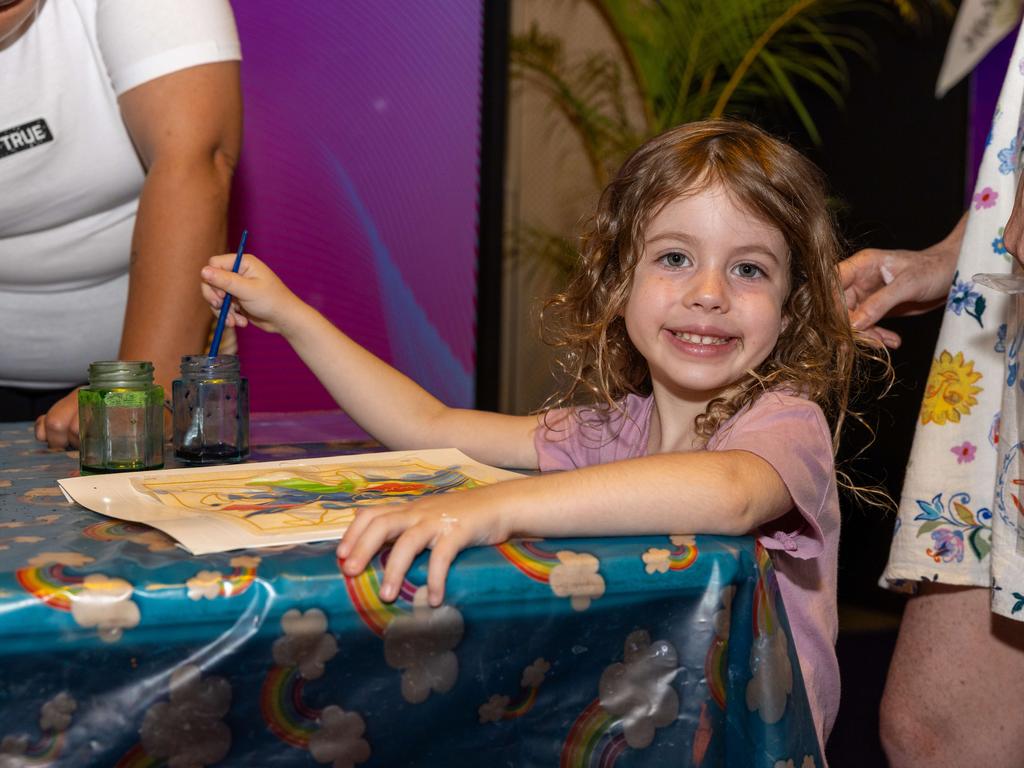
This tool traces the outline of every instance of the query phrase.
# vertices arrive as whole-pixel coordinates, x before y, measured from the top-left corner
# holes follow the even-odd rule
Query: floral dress
[[[1014,262],[1003,243],[1003,230],[1013,203],[1020,159],[1022,95],[1024,91],[1024,30],[1018,36],[993,119],[970,208],[967,225],[927,383],[904,484],[890,556],[881,584],[905,589],[924,579],[954,585],[992,586],[992,611],[1024,621],[1024,550],[1018,543],[1019,516],[1024,497],[1018,422],[1018,397],[1024,403],[1024,372],[1018,368],[1024,325],[1018,325],[1014,298],[975,283],[971,277],[978,272],[1010,273]]]

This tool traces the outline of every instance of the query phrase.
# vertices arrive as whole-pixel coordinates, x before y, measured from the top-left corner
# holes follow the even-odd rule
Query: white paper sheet
[[[407,502],[430,494],[461,491],[521,476],[515,473],[481,464],[455,449],[433,449],[218,466],[84,476],[57,481],[68,500],[107,516],[149,525],[171,535],[186,549],[196,555],[242,548],[274,546],[340,538],[359,506]]]

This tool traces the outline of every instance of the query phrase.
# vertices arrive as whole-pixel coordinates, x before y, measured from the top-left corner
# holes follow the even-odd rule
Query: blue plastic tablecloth
[[[751,537],[651,537],[518,541],[463,552],[451,570],[444,607],[430,610],[416,591],[425,583],[425,557],[415,562],[399,599],[389,606],[377,599],[381,557],[358,579],[341,576],[332,542],[192,557],[156,530],[100,516],[64,501],[55,480],[77,473],[77,454],[40,448],[27,424],[0,425],[0,767],[29,765],[106,766],[599,766],[680,765],[808,768],[822,764],[794,649],[769,558]],[[366,451],[365,444],[320,443],[267,446],[254,451],[254,461]]]

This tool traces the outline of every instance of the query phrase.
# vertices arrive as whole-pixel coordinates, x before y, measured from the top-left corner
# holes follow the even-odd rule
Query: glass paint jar
[[[145,361],[98,361],[89,365],[89,384],[79,390],[80,467],[83,474],[89,474],[157,469],[164,465],[163,451],[164,401],[163,387],[153,382],[153,364]]]
[[[248,380],[240,375],[239,358],[234,355],[189,355],[181,359],[181,378],[172,383],[174,424],[173,441],[175,456],[188,463],[201,465],[243,461],[249,454],[249,417]]]

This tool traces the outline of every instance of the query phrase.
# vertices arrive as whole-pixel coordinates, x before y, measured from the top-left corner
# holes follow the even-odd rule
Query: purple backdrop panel
[[[968,151],[965,196],[965,207],[969,202],[974,193],[974,186],[984,150],[987,144],[995,108],[1017,36],[1015,28],[981,60],[970,76]]]
[[[235,237],[244,226],[251,230],[248,249],[271,265],[287,284],[348,334],[452,405],[471,406],[474,398],[477,193],[483,4],[478,0],[412,3],[401,0],[339,0],[289,4],[272,0],[234,0],[243,53],[242,75],[245,104],[244,144],[233,199],[232,228]],[[314,410],[335,407],[330,397],[281,339],[250,327],[238,335],[254,411]]]

